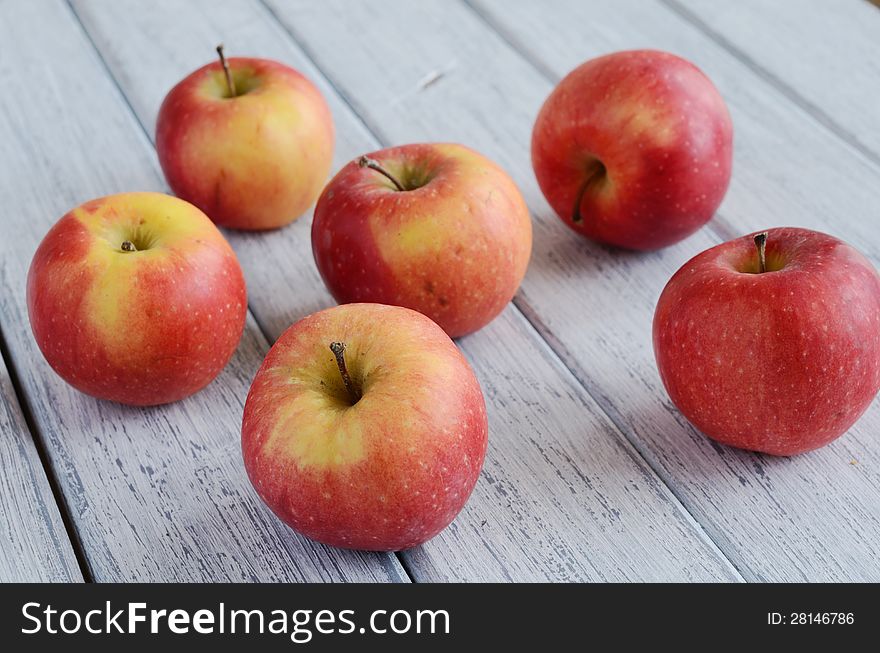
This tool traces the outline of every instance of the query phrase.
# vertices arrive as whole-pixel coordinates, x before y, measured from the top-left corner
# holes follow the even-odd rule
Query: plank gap
[[[744,65],[756,75],[805,112],[815,121],[864,157],[880,171],[880,155],[859,140],[855,134],[847,129],[822,109],[799,93],[792,87],[757,61],[690,10],[675,0],[657,0],[660,4],[697,29]]]
[[[146,126],[140,119],[107,62],[70,0],[64,1],[70,16],[97,58],[100,66],[120,98],[129,118],[134,120],[137,126],[134,131],[146,138],[144,144],[147,151],[155,152],[153,141]],[[396,556],[379,552],[376,563],[385,571],[392,582],[411,580],[403,569]],[[253,320],[254,329],[245,328],[245,333],[251,331],[264,356],[273,341],[264,325],[255,317],[249,301],[247,314],[248,320]],[[305,541],[312,555],[324,545],[307,539],[292,531],[290,534]],[[72,540],[77,544],[76,551],[79,565],[87,564],[87,554],[78,540]],[[162,172],[153,156],[150,161],[156,173],[167,189]],[[40,454],[42,465],[50,464],[47,452],[41,449]],[[338,565],[338,560],[333,560],[334,565],[344,578],[343,570]],[[69,527],[67,513],[62,510],[62,515],[65,519],[65,527]],[[83,576],[94,582],[92,574],[87,574],[83,571]],[[53,485],[53,492],[56,492],[54,477],[50,475]],[[281,523],[272,515],[271,519],[279,524]],[[31,416],[29,410],[27,416],[29,420]],[[60,485],[57,492],[61,494]],[[294,559],[293,566],[297,567]]]
[[[518,292],[511,302],[515,311],[529,327],[534,337],[545,346],[551,354],[551,363],[565,371],[578,387],[593,401],[609,424],[631,458],[651,471],[663,485],[678,508],[710,545],[720,558],[727,562],[739,580],[748,581],[740,569],[723,550],[673,488],[660,466],[645,456],[635,436],[630,436],[608,410],[606,402],[601,401],[566,361],[563,355],[554,345],[555,340],[548,340],[542,329],[531,316],[534,312]],[[262,6],[270,17],[302,52],[381,148],[387,147],[391,139],[384,136],[356,107],[347,93],[319,63],[317,58],[307,45],[292,32],[287,25],[264,0],[258,0],[258,5]],[[518,49],[502,34],[467,0],[462,0],[491,30],[497,33],[519,54]],[[401,563],[413,582],[417,582],[403,556],[398,552]],[[545,74],[530,58],[525,60]],[[530,218],[535,219],[530,209]]]
[[[736,537],[742,537],[743,533],[754,534],[756,527],[773,540],[777,538],[754,515],[742,517],[742,526],[733,524],[720,513],[718,504],[713,504],[707,493],[692,496],[691,503],[706,522],[710,531],[718,535],[720,541],[725,542],[725,548],[749,571],[749,575],[755,580],[768,580],[779,579],[779,570],[785,568],[790,570],[786,573],[799,572],[797,578],[801,580],[817,577],[807,575],[803,570],[805,565],[809,565],[814,558],[820,561],[814,568],[814,574],[817,569],[824,575],[828,562],[822,559],[825,554],[839,555],[844,560],[852,560],[854,548],[847,542],[836,539],[837,534],[830,529],[824,534],[813,534],[812,525],[806,520],[801,520],[801,525],[797,524],[798,516],[794,514],[788,516],[787,520],[790,524],[775,527],[783,534],[792,526],[811,532],[812,548],[802,547],[799,554],[788,549],[787,542],[777,541],[777,549],[765,552],[763,556],[757,555],[757,551],[751,550],[747,542],[737,541]],[[505,3],[503,9],[499,3],[491,3],[485,0],[468,0],[468,5],[480,19],[484,19],[484,14],[490,18],[482,21],[492,28],[496,22],[500,26],[495,35],[522,61],[540,76],[552,81],[560,79],[566,69],[571,69],[576,63],[571,62],[575,57],[567,57],[569,64],[565,70],[553,64],[566,60],[565,51],[578,43],[572,39],[580,38],[575,29],[570,29],[564,38],[561,34],[559,40],[543,40],[544,45],[534,44],[527,39],[531,32],[527,27],[521,30],[515,28],[517,19],[523,27],[530,25],[528,18],[534,19],[539,12],[527,3]],[[760,477],[759,483],[765,492],[772,493],[772,484],[777,483],[787,489],[794,489],[796,493],[809,490],[800,483],[804,478],[799,471],[793,471],[797,480],[792,488],[792,477],[774,469],[785,464],[798,470],[811,468],[814,463],[808,457],[800,458],[790,463],[777,464],[775,460],[754,455],[747,457],[743,454],[732,453],[728,456],[722,448],[716,446],[719,470],[723,472],[722,481],[729,479],[732,487],[721,488],[738,494],[740,488],[736,486],[737,479],[743,487],[748,489],[752,481],[752,477],[742,475],[741,467],[753,467]],[[605,11],[604,18],[598,17],[597,21],[607,20],[611,35],[595,34],[603,44],[602,51],[612,51],[632,47],[642,47],[645,42],[654,43],[657,36],[649,29],[633,20],[635,14],[643,9],[639,2],[622,3],[629,11],[622,11],[620,21],[611,18],[612,10]],[[850,447],[858,448],[862,444],[862,455],[871,455],[864,445],[864,440],[870,441],[871,430],[869,415],[864,427],[851,429],[849,445],[845,440],[821,453],[814,454],[813,460],[830,458],[836,463],[838,458],[844,458],[844,464],[856,465],[856,456],[849,452]],[[732,225],[742,225],[750,231],[766,226],[740,217],[739,221],[727,220],[722,217],[737,212],[735,207],[722,214],[716,214],[717,220],[710,223],[709,228],[696,237],[701,241],[698,251],[716,243],[707,241],[714,241],[716,235],[726,236],[733,231]],[[657,13],[665,13],[669,23],[674,23],[683,33],[687,27],[703,41],[702,46],[718,50],[719,60],[726,61],[729,67],[742,66],[742,62],[732,57],[724,49],[719,47],[705,34],[687,23],[674,14],[658,6]],[[675,451],[665,451],[652,444],[650,433],[642,434],[641,425],[635,423],[630,427],[634,436],[644,437],[644,446],[655,453],[659,462],[669,469],[670,462],[680,465],[681,460],[675,458]],[[854,154],[851,147],[826,130],[815,130],[822,138],[839,150],[841,155],[853,160],[861,167],[864,163],[864,157]],[[782,517],[791,503],[798,503],[793,494],[787,497],[783,492],[780,496],[769,496],[770,502],[764,506],[771,516],[778,513]],[[574,349],[571,362],[587,380],[592,379],[595,387],[602,393],[602,388],[589,373],[588,362]],[[766,83],[753,85],[763,90],[763,94],[773,99],[777,105],[785,105],[789,107],[791,103],[778,93],[775,87]],[[614,41],[622,41],[621,34],[628,34],[628,30],[632,30],[640,38],[635,43],[628,39],[625,47],[615,47]],[[559,325],[553,325],[553,319],[565,319],[565,314],[547,313],[550,335],[558,333]],[[683,430],[687,429],[687,425],[679,415],[675,415],[668,401],[663,401],[667,419],[670,415],[677,421]],[[863,563],[862,566],[840,567],[848,573],[847,577],[852,579],[852,574],[874,566]],[[808,123],[810,128],[815,120],[804,111],[798,109],[797,116],[800,123]],[[535,25],[537,35],[541,33],[539,27],[543,27],[546,34],[552,33],[552,22],[549,18],[546,25]],[[587,50],[593,52],[592,56],[598,56],[602,52],[595,52],[597,44],[591,43]],[[824,501],[836,517],[839,510],[835,507],[831,507],[831,501]],[[837,543],[837,549],[826,548],[825,541]],[[625,409],[619,409],[614,413],[620,418],[626,415]],[[851,522],[860,526],[867,522],[865,516],[861,516],[859,522]],[[604,395],[608,405],[615,406],[613,398]],[[560,70],[558,74],[547,75],[545,69]],[[745,75],[740,71],[740,76],[746,78],[746,82],[750,81],[751,76],[747,71]],[[849,528],[849,534],[859,536],[859,530]],[[806,225],[821,229],[827,224],[820,221],[819,225]],[[529,57],[533,57],[541,63],[537,66]],[[873,242],[873,233],[871,238],[862,238],[866,242]],[[569,25],[577,25],[581,21],[569,21]],[[542,306],[540,298],[536,298],[536,306]],[[657,394],[653,399],[658,402],[662,396]],[[870,163],[865,167],[870,171],[874,171]],[[764,474],[766,468],[771,468],[771,473]],[[688,486],[683,486],[684,492],[689,493]],[[869,540],[865,540],[869,547],[874,549]],[[651,16],[644,20],[650,25]],[[515,68],[519,73],[526,72],[519,68]],[[574,51],[575,56],[584,47]],[[865,508],[870,509],[870,504],[866,502]],[[556,43],[548,48],[546,43]],[[821,530],[823,525],[818,525],[816,530]],[[528,48],[528,56],[522,52]],[[675,479],[675,470],[670,473]],[[653,16],[654,20],[664,16]],[[478,6],[479,10],[474,9],[472,5]],[[669,25],[665,25],[667,30],[671,29]],[[524,7],[529,7],[530,11],[526,11]],[[724,528],[732,524],[733,528]],[[506,38],[509,33],[513,38]],[[685,474],[684,479],[691,478]],[[761,496],[760,501],[767,500]],[[845,486],[846,480],[840,483]],[[784,561],[780,566],[780,558]],[[851,525],[847,524],[844,529]]]
[[[853,149],[880,172],[880,156],[858,140],[856,136],[841,126],[825,112],[803,97],[777,77],[762,67],[740,49],[675,0],[657,0],[667,9],[708,37],[748,68],[755,74],[793,103],[837,138]],[[494,32],[519,56],[553,84],[558,84],[562,77],[557,74],[513,34],[470,0],[461,0],[485,25]],[[723,242],[743,235],[731,227],[728,221],[720,211],[716,213],[706,227],[720,237]]]
[[[651,457],[647,455],[647,448],[620,420],[616,418],[606,402],[592,390],[579,373],[579,367],[570,365],[567,359],[572,358],[558,340],[551,336],[551,332],[537,316],[537,312],[529,304],[519,293],[512,300],[518,311],[553,353],[556,360],[567,370],[577,383],[592,399],[620,435],[631,447],[633,459],[644,464],[660,479],[681,508],[721,557],[727,561],[742,581],[753,580],[747,576],[709,533],[685,501],[661,466]],[[488,28],[496,33],[508,46],[549,80],[555,83],[560,79],[547,67],[543,66],[537,58],[528,55],[515,38],[498,25],[468,0],[461,0]],[[724,239],[734,238],[724,224],[720,229],[715,230]]]
[[[47,454],[46,447],[33,416],[32,410],[26,394],[23,390],[16,367],[8,347],[2,324],[0,324],[0,355],[8,370],[15,397],[18,401],[21,412],[35,448],[63,523],[64,529],[73,550],[75,558],[84,582],[89,583],[94,582],[81,539],[71,516],[70,509]]]
[[[391,140],[379,126],[375,124],[359,111],[349,96],[337,83],[317,62],[317,58],[312,50],[288,28],[284,21],[278,16],[274,9],[263,0],[256,0],[255,6],[262,7],[269,19],[284,36],[292,41],[319,73],[336,94],[345,106],[361,125],[374,142],[377,147],[384,148]]]
[[[541,338],[553,356],[600,409],[624,442],[631,446],[625,448],[636,464],[643,465],[657,476],[663,483],[697,531],[702,535],[720,557],[726,560],[741,582],[752,582],[757,580],[751,573],[740,568],[711,535],[707,528],[696,516],[688,504],[683,491],[679,492],[676,485],[664,471],[662,466],[650,454],[650,450],[640,438],[636,437],[616,415],[614,411],[599,393],[595,392],[581,375],[578,366],[569,364],[574,358],[539,317],[537,311],[523,299],[518,296],[513,300],[523,317]]]

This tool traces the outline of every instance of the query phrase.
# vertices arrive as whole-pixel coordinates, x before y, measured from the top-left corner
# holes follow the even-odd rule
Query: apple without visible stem
[[[429,316],[455,338],[485,326],[509,303],[524,276],[531,252],[532,236],[530,216],[517,186],[502,169],[476,152],[458,144],[413,144],[377,151],[345,166],[328,185],[316,204],[312,233],[313,252],[320,274],[338,302],[373,302],[405,306]]]
[[[725,103],[709,79],[694,65],[674,55],[658,51],[643,50],[619,52],[588,61],[567,75],[552,92],[539,112],[532,135],[532,161],[539,185],[555,212],[571,229],[600,242],[636,250],[650,250],[673,244],[694,232],[711,218],[728,189],[732,160],[732,125]]]
[[[33,258],[27,281],[27,305],[34,336],[47,361],[61,377],[78,389],[95,397],[136,405],[160,404],[182,399],[207,385],[225,366],[241,338],[247,309],[245,283],[235,254],[213,223],[197,208],[177,198],[158,193],[128,193],[91,200],[62,217],[43,239]]]
[[[159,159],[167,180],[175,194],[199,207],[217,224],[237,229],[262,230],[280,227],[300,216],[316,199],[328,176],[332,162],[334,130],[329,108],[317,88],[297,71],[278,62],[252,58],[233,58],[207,65],[189,75],[171,90],[161,106],[156,126],[156,145]],[[223,64],[228,64],[228,75]]]
[[[672,401],[699,431],[724,444],[779,455],[791,455],[821,447],[843,434],[866,409],[880,388],[880,278],[870,262],[846,243],[824,234],[799,228],[776,228],[764,233],[736,239],[707,250],[690,260],[672,277],[660,297],[654,319],[654,349],[660,374]]]
[[[487,420],[482,392],[472,370],[449,337],[427,317],[404,308],[374,304],[349,304],[318,312],[292,325],[271,348],[253,383],[244,410],[242,445],[246,470],[258,494],[285,523],[309,537],[332,546],[372,550],[399,550],[417,546],[445,528],[462,509],[478,478],[487,446]]]

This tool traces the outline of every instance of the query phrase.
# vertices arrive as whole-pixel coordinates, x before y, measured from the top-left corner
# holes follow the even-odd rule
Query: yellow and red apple
[[[128,193],[92,200],[67,213],[49,231],[34,254],[27,281],[27,304],[34,337],[50,366],[72,386],[95,397],[136,405],[162,404],[184,398],[208,384],[225,366],[241,338],[247,309],[245,283],[235,254],[213,223],[197,208],[177,198],[157,193]]]
[[[447,526],[461,510],[476,483],[484,459],[487,442],[487,419],[482,391],[468,363],[442,329],[425,316],[405,308],[372,304],[349,304],[318,312],[292,325],[271,348],[252,385],[245,407],[242,428],[243,457],[249,477],[261,498],[286,524],[313,539],[332,546],[371,550],[402,550],[424,543]]]
[[[716,441],[736,447],[779,455],[791,455],[818,448],[838,438],[854,424],[880,390],[880,277],[869,261],[852,247],[831,236],[800,228],[779,228],[723,243],[692,258],[671,278],[658,301],[653,326],[654,348],[660,375],[672,401],[696,428]]]
[[[165,177],[175,194],[199,207],[218,225],[237,229],[264,230],[280,227],[296,219],[315,201],[326,181],[332,161],[334,130],[330,111],[318,88],[296,70],[275,61],[252,58],[232,58],[207,65],[189,75],[171,90],[161,106],[156,126],[156,147]],[[228,64],[228,79],[223,64]]]
[[[636,250],[650,250],[670,245],[693,233],[712,217],[728,189],[732,163],[732,125],[726,105],[711,81],[691,63],[670,53],[648,50],[618,52],[588,61],[569,73],[547,98],[537,117],[532,136],[532,161],[539,185],[556,214],[572,229],[599,242]]]
[[[340,303],[372,302],[405,306],[427,315],[455,338],[479,329],[495,318],[513,297],[526,271],[533,241],[530,216],[517,186],[500,167],[474,151],[458,144],[413,144],[377,151],[347,164],[326,187],[316,206],[312,231],[313,252],[319,271],[331,293]]]

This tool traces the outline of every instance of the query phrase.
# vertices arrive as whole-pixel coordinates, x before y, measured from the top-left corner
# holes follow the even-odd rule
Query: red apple
[[[75,388],[96,397],[134,405],[162,404],[184,398],[208,384],[228,362],[242,334],[247,309],[245,283],[235,254],[213,223],[197,208],[177,198],[157,193],[128,193],[92,200],[66,214],[54,225],[36,250],[27,279],[27,302],[30,320],[37,344],[54,370]]]
[[[300,216],[315,201],[327,178],[332,161],[334,130],[329,108],[317,88],[297,71],[278,62],[252,58],[232,58],[225,62],[228,66],[228,79],[220,62],[209,64],[192,73],[173,88],[163,102],[157,119],[156,144],[161,166],[174,193],[199,207],[217,224],[237,229],[262,230],[280,227]]]
[[[242,430],[243,456],[248,475],[259,495],[281,520],[306,536],[332,546],[370,550],[401,550],[421,544],[445,528],[462,509],[478,478],[487,446],[487,421],[482,391],[469,365],[446,334],[426,316],[404,308],[374,304],[347,304],[316,313],[292,325],[271,348],[253,383],[245,406]]]
[[[650,250],[673,244],[694,232],[711,218],[724,196],[730,180],[732,160],[732,125],[725,103],[709,79],[691,63],[672,54],[648,50],[618,52],[588,61],[567,75],[550,94],[537,117],[532,136],[532,160],[537,179],[545,197],[562,220],[575,231],[600,242],[636,250]]]
[[[458,144],[413,144],[381,150],[346,165],[324,190],[316,206],[312,231],[312,247],[318,269],[331,293],[340,303],[373,302],[404,306],[422,312],[443,327],[452,338],[480,329],[498,315],[513,297],[525,273],[531,251],[532,235],[530,216],[517,186],[502,169],[476,152]]]
[[[799,228],[776,228],[762,234],[736,239],[709,249],[690,260],[670,280],[659,299],[653,325],[655,355],[662,380],[674,404],[701,432],[724,444],[777,455],[792,455],[821,447],[842,435],[864,412],[880,388],[880,278],[868,260],[850,246],[830,236]],[[760,254],[766,237],[766,257]]]

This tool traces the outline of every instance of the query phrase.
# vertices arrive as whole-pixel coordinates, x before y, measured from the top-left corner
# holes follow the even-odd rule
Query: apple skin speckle
[[[880,390],[880,278],[871,263],[851,246],[826,234],[798,228],[769,229],[767,243],[767,272],[758,273],[754,234],[713,247],[693,258],[672,277],[658,301],[653,324],[654,350],[660,375],[672,401],[696,428],[719,443],[776,455],[792,455],[819,448],[841,436],[856,422]]]
[[[444,529],[462,509],[477,482],[486,452],[489,425],[481,386],[462,354],[438,325],[420,313],[402,307],[373,304],[346,304],[315,313],[294,324],[275,342],[255,378],[245,405],[242,426],[242,450],[246,471],[260,497],[281,520],[304,535],[331,546],[382,551],[404,550],[423,543]],[[361,389],[361,396],[354,404],[344,388],[330,342],[343,342],[350,379]]]
[[[132,405],[156,405],[180,400],[203,388],[215,378],[230,359],[243,333],[247,309],[245,282],[237,258],[221,233],[204,213],[187,202],[161,193],[126,193],[93,200],[67,213],[53,226],[36,250],[28,275],[27,296],[29,317],[35,339],[48,363],[66,381],[83,392],[99,398]],[[132,238],[141,242],[138,251],[124,252],[119,244]]]
[[[227,59],[240,94],[229,99],[220,61],[216,61],[196,70],[181,81],[168,93],[159,110],[156,128],[156,146],[160,164],[168,182],[175,194],[199,207],[218,225],[244,230],[268,230],[286,225],[304,213],[321,192],[331,168],[335,133],[330,109],[317,87],[299,72],[281,63],[265,59],[232,57]]]
[[[371,302],[403,306],[426,314],[454,338],[476,331],[494,319],[510,302],[524,277],[532,249],[532,227],[528,209],[516,184],[501,168],[475,151],[455,143],[428,143],[392,147],[367,155],[409,187],[402,193],[383,175],[352,160],[333,178],[317,202],[312,227],[312,246],[316,265],[329,291],[339,303]]]
[[[533,168],[544,196],[566,225],[590,239],[628,249],[649,250],[669,246],[694,232],[712,217],[728,189],[732,166],[732,124],[726,105],[711,81],[691,63],[672,54],[651,50],[622,51],[590,60],[571,71],[550,94],[539,113],[532,132],[531,151]],[[596,162],[601,163],[600,173],[596,176]]]

